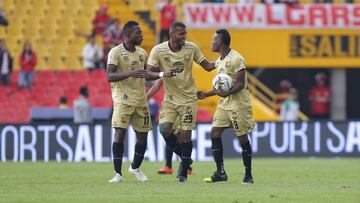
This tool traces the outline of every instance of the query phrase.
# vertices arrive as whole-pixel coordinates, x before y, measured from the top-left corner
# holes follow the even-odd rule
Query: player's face
[[[219,35],[216,34],[216,32],[213,36],[211,44],[211,48],[213,52],[218,52],[220,47],[221,41]]]
[[[185,45],[185,41],[187,37],[187,33],[186,28],[178,27],[176,28],[175,28],[174,32],[173,32],[171,37],[173,38],[176,43],[182,46]]]
[[[141,45],[141,44],[143,40],[143,34],[141,29],[140,26],[134,26],[132,29],[131,33],[129,37],[130,37],[130,41],[135,45]]]

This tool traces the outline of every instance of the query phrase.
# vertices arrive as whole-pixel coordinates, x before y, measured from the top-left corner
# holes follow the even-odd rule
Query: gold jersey
[[[198,47],[194,43],[186,41],[184,46],[182,46],[181,50],[177,52],[171,51],[169,46],[168,41],[165,42],[157,45],[151,50],[148,63],[150,65],[158,68],[162,71],[167,71],[173,68],[176,68],[178,74],[174,77],[168,78],[163,78],[164,83],[165,93],[164,100],[177,105],[183,105],[197,101],[197,91],[192,73],[192,66],[194,60],[199,65],[205,58]]]
[[[241,54],[236,51],[232,49],[228,54],[222,61],[220,57],[216,60],[215,65],[218,74],[219,73],[225,73],[229,75],[233,80],[233,84],[237,84],[236,77],[236,73],[241,70],[246,69],[245,65],[245,61]],[[248,87],[247,75],[245,73],[245,84],[243,89],[238,92],[234,94],[229,95],[228,97],[222,98],[221,99],[218,105],[226,110],[233,110],[237,109],[250,108],[252,107]]]
[[[126,104],[131,106],[140,107],[148,106],[145,88],[145,78],[140,78],[129,77],[121,81],[111,82],[112,93],[112,97],[114,104]],[[143,69],[147,61],[147,54],[145,50],[141,48],[136,46],[135,52],[130,52],[126,50],[123,44],[121,44],[113,48],[112,48],[108,55],[108,60],[107,64],[112,64],[117,66],[116,72],[122,72],[140,68]]]

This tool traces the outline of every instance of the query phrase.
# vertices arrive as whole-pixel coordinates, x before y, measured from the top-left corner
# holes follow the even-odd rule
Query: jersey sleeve
[[[119,57],[119,56],[115,49],[112,49],[109,53],[108,55],[108,59],[107,64],[109,64],[118,65]]]
[[[205,61],[205,58],[203,54],[199,48],[196,44],[193,44],[193,45],[195,49],[194,57],[194,61],[198,64],[200,64],[204,59]]]
[[[244,59],[243,59],[240,57],[236,57],[234,60],[233,64],[234,70],[235,73],[241,70],[246,69],[245,63]]]
[[[159,60],[159,56],[157,47],[154,47],[151,51],[147,61],[147,64],[153,66],[157,68],[160,66]]]

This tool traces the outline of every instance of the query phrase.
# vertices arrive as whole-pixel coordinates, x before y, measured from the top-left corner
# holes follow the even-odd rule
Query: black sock
[[[172,161],[173,153],[172,149],[170,149],[167,145],[166,148],[166,166],[170,168],[172,168]]]
[[[242,153],[243,161],[245,167],[245,171],[246,175],[251,175],[252,155],[252,149],[250,143],[251,142],[246,142],[245,144],[241,145],[242,149]]]
[[[144,145],[145,144],[136,143],[135,147],[135,151],[133,161],[131,165],[132,169],[136,169],[139,168],[144,158],[145,150],[146,152],[146,146],[147,148],[146,144]]]
[[[168,147],[180,157],[181,157],[181,149],[176,137],[174,134],[171,134],[169,137],[165,138],[166,143],[167,147]]]
[[[187,177],[187,171],[189,167],[191,160],[191,156],[193,145],[192,141],[188,143],[184,143],[180,145],[181,147],[181,161],[182,167],[181,176]]]
[[[216,163],[217,171],[221,173],[223,173],[225,172],[224,168],[223,157],[223,150],[222,139],[220,138],[213,138],[212,140],[211,138],[212,144],[211,151],[214,158],[214,160]]]
[[[122,160],[124,149],[124,144],[122,143],[116,143],[114,142],[112,146],[113,154],[113,163],[115,172],[120,174],[121,175],[122,175],[121,171],[122,165]]]

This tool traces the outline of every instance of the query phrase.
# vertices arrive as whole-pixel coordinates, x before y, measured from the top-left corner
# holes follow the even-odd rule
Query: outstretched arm
[[[214,89],[211,90],[207,92],[198,91],[197,94],[198,99],[206,99],[204,98],[216,95],[216,93]]]
[[[157,93],[163,84],[163,80],[162,79],[158,79],[160,80],[157,80],[155,84],[148,90],[147,95],[147,99],[149,99]]]
[[[176,76],[176,69],[174,68],[164,72],[160,72],[160,69],[151,65],[148,64],[146,69],[147,73],[146,80],[154,80],[165,77],[172,77]]]
[[[117,66],[117,65],[112,64],[108,64],[107,67],[107,76],[108,82],[114,82],[123,80],[128,78],[129,77],[142,78],[146,77],[147,73],[145,69],[144,71],[142,68],[137,68],[133,70],[126,71],[120,72],[116,72]]]
[[[200,64],[203,68],[204,69],[209,72],[215,69],[215,62],[210,62],[206,59],[204,59]]]

